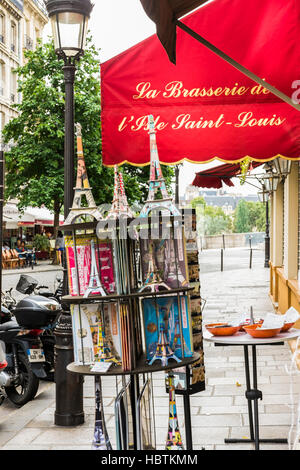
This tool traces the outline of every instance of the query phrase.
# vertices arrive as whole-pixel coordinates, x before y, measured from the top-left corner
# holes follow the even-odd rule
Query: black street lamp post
[[[269,200],[267,196],[265,203],[266,211],[266,219],[265,238],[265,261],[264,266],[265,268],[269,268],[270,254],[270,240],[269,221]]]
[[[85,44],[88,22],[93,6],[89,0],[46,0],[46,7],[51,22],[56,54],[65,61],[63,67],[65,86],[65,131],[64,154],[64,218],[66,219],[72,206],[74,191],[74,87],[76,68],[76,63],[84,53]],[[55,331],[56,340],[55,353],[56,408],[55,413],[55,424],[63,426],[73,426],[84,423],[83,400],[83,377],[76,374],[70,374],[66,368],[69,363],[73,361],[73,347],[71,318],[68,306],[64,307]],[[68,294],[68,280],[66,262],[66,256],[64,256],[64,295]]]

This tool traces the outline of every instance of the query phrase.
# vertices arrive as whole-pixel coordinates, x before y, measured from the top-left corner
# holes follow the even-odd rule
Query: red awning
[[[203,4],[210,0],[140,0],[145,11],[150,19],[156,23],[157,34],[168,55],[171,62],[176,63],[176,20]]]
[[[175,164],[184,160],[196,163],[205,163],[218,159],[225,163],[238,163],[248,156],[255,161],[268,161],[280,156],[290,159],[300,160],[300,113],[263,87],[258,85],[191,37],[182,30],[178,30],[177,66],[170,62],[156,34],[101,65],[101,87],[102,161],[105,166],[121,165],[126,162],[135,165],[148,165],[150,160],[149,153],[148,114],[154,115],[159,157],[162,164]],[[215,0],[204,5],[184,19],[184,24],[203,35],[238,61],[287,95],[298,101],[300,97],[298,80],[299,72],[300,43],[295,32],[300,30],[300,4],[291,0],[252,0],[246,3],[239,0]],[[218,21],[216,29],[216,20],[226,17],[226,21]]]
[[[232,183],[231,178],[235,177],[241,173],[241,169],[240,164],[224,164],[213,168],[196,173],[196,175],[192,183],[193,186],[201,187],[206,188],[212,188],[217,189],[222,188],[222,183],[224,183],[228,186],[234,186],[233,181]],[[251,162],[252,169],[253,169],[261,165],[261,162]]]

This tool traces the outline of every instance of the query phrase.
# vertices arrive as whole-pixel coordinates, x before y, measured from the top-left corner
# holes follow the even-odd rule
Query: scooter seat
[[[18,323],[17,322],[12,320],[13,321],[9,321],[0,325],[0,331],[6,331],[16,329],[21,329]]]

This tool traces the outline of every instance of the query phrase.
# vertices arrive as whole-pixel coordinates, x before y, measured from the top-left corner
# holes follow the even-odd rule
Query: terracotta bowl
[[[268,338],[276,336],[281,330],[281,328],[269,329],[261,329],[261,324],[255,324],[253,325],[245,326],[244,329],[248,334],[255,338]]]
[[[251,326],[253,325],[250,325],[246,323],[247,324],[244,324],[240,325],[240,329],[241,331],[245,331],[244,328],[244,327]],[[254,325],[261,325],[263,322],[263,320],[261,320],[259,321],[254,323]]]
[[[289,331],[292,326],[293,326],[295,322],[291,322],[293,323],[285,323],[281,329],[281,332],[285,332]]]
[[[205,328],[212,334],[216,336],[230,336],[236,333],[240,328],[240,326],[227,326],[226,323],[211,323],[213,324],[209,324],[205,325]]]

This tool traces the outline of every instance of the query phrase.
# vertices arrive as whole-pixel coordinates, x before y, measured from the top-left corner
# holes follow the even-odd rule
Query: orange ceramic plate
[[[293,326],[295,322],[291,322],[293,323],[285,323],[281,329],[281,332],[286,332]]]
[[[240,326],[226,326],[226,323],[211,323],[213,324],[209,324],[205,325],[205,328],[212,334],[216,336],[230,336],[234,334],[239,330]]]
[[[244,330],[250,335],[255,338],[268,338],[276,336],[281,330],[281,328],[269,329],[261,329],[261,324],[256,324],[252,325],[244,326]]]

